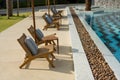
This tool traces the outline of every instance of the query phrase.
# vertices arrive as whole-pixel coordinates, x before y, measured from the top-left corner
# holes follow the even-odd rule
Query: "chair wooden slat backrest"
[[[26,58],[28,56],[32,56],[31,52],[25,43],[26,36],[23,32],[23,35],[18,39],[17,39],[20,44],[26,53]]]
[[[31,25],[28,29],[29,32],[34,39],[35,39],[35,37],[34,33],[35,34],[33,26]],[[36,42],[37,45],[44,43],[44,41],[40,40],[42,41],[39,40],[37,36],[36,37],[37,37],[36,40],[37,44]]]

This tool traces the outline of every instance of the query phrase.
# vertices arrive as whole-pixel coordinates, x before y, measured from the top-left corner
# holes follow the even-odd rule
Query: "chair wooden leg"
[[[52,41],[55,46],[56,44],[57,50],[58,55],[59,53],[59,39],[55,39],[57,40],[57,46],[56,43],[53,41]],[[53,49],[56,51],[56,48]]]
[[[45,42],[45,45],[48,45],[48,42]]]
[[[43,29],[44,31],[45,29],[45,25]]]
[[[60,25],[62,25],[62,19],[60,19]]]
[[[28,59],[24,61],[23,64],[20,64],[22,65],[18,68],[22,69],[23,66],[31,61],[32,60]]]
[[[57,51],[59,55],[59,39],[57,39]]]
[[[48,26],[47,24],[46,26],[44,26],[43,30],[47,30]]]
[[[57,30],[59,30],[59,26],[61,25],[57,24],[56,25]]]
[[[49,44],[52,44],[51,41],[48,41]]]
[[[50,65],[54,68],[56,66],[54,66],[52,61],[50,60],[48,56],[46,58]]]
[[[55,40],[52,40],[53,45],[55,45],[57,44],[53,41]]]
[[[48,43],[51,44],[51,41],[47,41],[46,40],[45,45],[48,45]]]
[[[51,53],[52,59],[56,59],[56,57],[52,54]]]

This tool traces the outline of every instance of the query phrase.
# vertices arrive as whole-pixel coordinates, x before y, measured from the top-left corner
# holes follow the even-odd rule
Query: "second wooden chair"
[[[36,40],[37,45],[42,44],[44,43],[45,45],[52,44],[57,46],[57,51],[59,54],[59,41],[58,37],[54,36],[56,35],[56,33],[48,35],[45,36],[40,29],[36,29],[36,38],[37,42]],[[34,36],[35,32],[34,34],[34,29],[32,25],[28,28],[29,33],[31,34],[34,39],[35,39],[35,34]],[[56,45],[55,41],[56,39],[57,43]]]

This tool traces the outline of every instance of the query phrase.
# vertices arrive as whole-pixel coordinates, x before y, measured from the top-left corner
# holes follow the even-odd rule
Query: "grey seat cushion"
[[[52,23],[52,19],[47,15],[45,15],[45,17],[48,23],[51,24]]]
[[[41,39],[45,36],[44,35],[40,29],[36,29],[36,34],[39,40],[43,40]]]
[[[31,51],[32,55],[36,55],[38,52],[38,48],[36,44],[31,37],[27,36],[25,40],[25,42],[30,51]]]

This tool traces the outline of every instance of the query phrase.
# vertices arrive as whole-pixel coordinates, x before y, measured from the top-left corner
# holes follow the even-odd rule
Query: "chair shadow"
[[[61,24],[60,27],[60,31],[68,31],[69,29],[68,25],[69,26],[68,24]]]
[[[62,16],[62,20],[63,19],[67,18],[67,16]]]
[[[77,52],[78,54],[79,50],[74,48],[73,47],[72,52],[76,53]]]
[[[55,68],[50,68],[50,70],[58,72],[65,73],[72,74],[72,73],[74,70],[73,65],[73,61],[72,60],[58,59],[55,61],[54,60]]]
[[[59,31],[68,31],[69,29],[70,28],[62,27],[61,27]]]
[[[30,63],[27,65],[26,66],[24,69],[29,70],[40,70],[49,71],[53,71],[63,73],[72,74],[74,70],[73,61],[71,57],[69,57],[73,55],[68,53],[71,53],[71,47],[69,46],[61,46],[59,47],[60,49],[60,53],[57,55],[56,53],[56,58],[58,59],[54,60],[53,64],[55,65],[55,68],[52,68],[49,64],[49,68],[47,69],[45,68],[44,70],[43,68],[41,69],[37,67],[35,68],[36,67],[32,68],[34,67],[30,67]],[[36,59],[37,61],[41,61],[42,60]],[[45,60],[46,61],[44,58],[43,61]]]
[[[60,26],[64,27],[68,27],[70,25],[66,24],[60,24]]]
[[[70,54],[67,54],[72,52],[71,46],[59,46],[60,55],[61,54],[68,55]]]
[[[72,74],[72,73],[74,70],[73,61],[71,60],[60,59],[56,59],[56,61],[55,59],[53,63],[55,66],[55,68],[52,68],[49,64],[49,69],[42,69],[44,68],[41,69],[37,67],[35,68],[36,67],[32,68],[34,67],[30,67],[30,62],[28,65],[27,64],[25,68],[22,69],[29,70],[40,70],[49,71],[53,71],[63,73]]]

